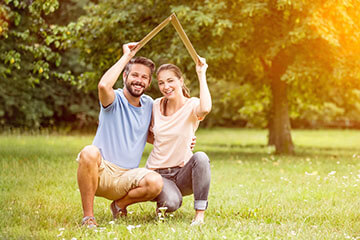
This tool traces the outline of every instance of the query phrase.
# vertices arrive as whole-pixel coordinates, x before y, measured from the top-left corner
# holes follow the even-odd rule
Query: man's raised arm
[[[128,62],[134,57],[139,48],[139,47],[138,43],[129,43],[123,45],[123,56],[109,69],[106,72],[102,77],[98,85],[98,89],[99,99],[102,105],[105,107],[109,106],[114,100],[115,98],[115,94],[113,88],[113,87],[117,80],[119,76],[125,67]]]

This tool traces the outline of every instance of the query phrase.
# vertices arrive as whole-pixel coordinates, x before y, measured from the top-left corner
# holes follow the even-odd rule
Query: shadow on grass
[[[355,156],[356,158],[360,158],[360,148],[328,147],[315,147],[295,146],[295,155],[280,155],[274,153],[275,149],[266,145],[260,144],[214,144],[210,143],[208,144],[199,144],[197,150],[206,152],[212,160],[240,160],[261,161],[262,158],[267,158],[270,156],[274,156],[283,158],[297,159],[301,159],[309,157],[312,158],[314,157],[334,159],[347,157],[346,158]]]
[[[351,157],[360,158],[356,155],[360,155],[360,148],[356,148],[352,147],[348,148],[342,147],[319,147],[295,146],[295,155],[275,155],[274,153],[275,149],[264,144],[239,144],[231,143],[227,144],[221,143],[217,144],[211,143],[202,143],[196,145],[196,151],[203,151],[207,153],[212,161],[220,160],[231,161],[241,160],[250,161],[260,161],[264,158],[269,158],[269,156],[274,156],[277,158],[288,158],[293,160],[307,158],[315,158],[313,157],[334,159]],[[8,161],[31,162],[35,160],[48,161],[56,161],[63,158],[75,160],[78,152],[77,148],[71,147],[66,149],[43,145],[37,148],[25,146],[9,146],[6,148],[0,148],[0,161]],[[151,150],[150,148],[146,148],[144,152],[143,157],[147,158]]]

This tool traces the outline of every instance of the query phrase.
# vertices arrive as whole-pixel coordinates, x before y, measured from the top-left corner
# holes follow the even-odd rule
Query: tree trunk
[[[269,138],[269,142],[271,140],[275,146],[276,153],[294,154],[294,147],[291,136],[291,128],[288,110],[287,90],[287,86],[286,82],[280,80],[280,78],[275,79],[271,79],[271,86],[273,98],[273,114],[274,114],[273,118],[272,123],[269,129],[269,137],[272,137],[272,139]]]
[[[281,154],[294,154],[294,147],[291,136],[291,128],[289,114],[288,110],[287,87],[287,83],[281,80],[281,76],[285,73],[288,65],[290,64],[291,60],[282,50],[274,59],[272,65],[269,69],[269,76],[271,81],[272,101],[272,108],[270,112],[269,125],[268,124],[269,130],[269,145],[275,145],[276,153]]]
[[[269,131],[268,134],[268,146],[275,146],[275,141],[274,124],[274,118],[273,107],[271,104],[270,111],[267,117],[268,119],[268,126],[267,126]]]

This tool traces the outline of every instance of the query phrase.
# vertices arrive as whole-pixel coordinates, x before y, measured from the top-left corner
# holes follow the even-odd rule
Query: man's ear
[[[124,83],[125,83],[127,76],[126,72],[124,70],[123,75],[123,79]]]

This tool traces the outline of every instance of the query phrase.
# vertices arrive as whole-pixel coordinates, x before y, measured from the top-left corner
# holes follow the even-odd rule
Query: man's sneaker
[[[115,202],[116,201],[113,201],[110,206],[111,211],[114,219],[116,219],[120,216],[127,216],[127,211],[126,209],[122,209],[117,206]]]
[[[95,228],[99,225],[96,222],[95,217],[91,216],[87,216],[83,218],[82,221],[82,225],[87,227],[88,228]]]

